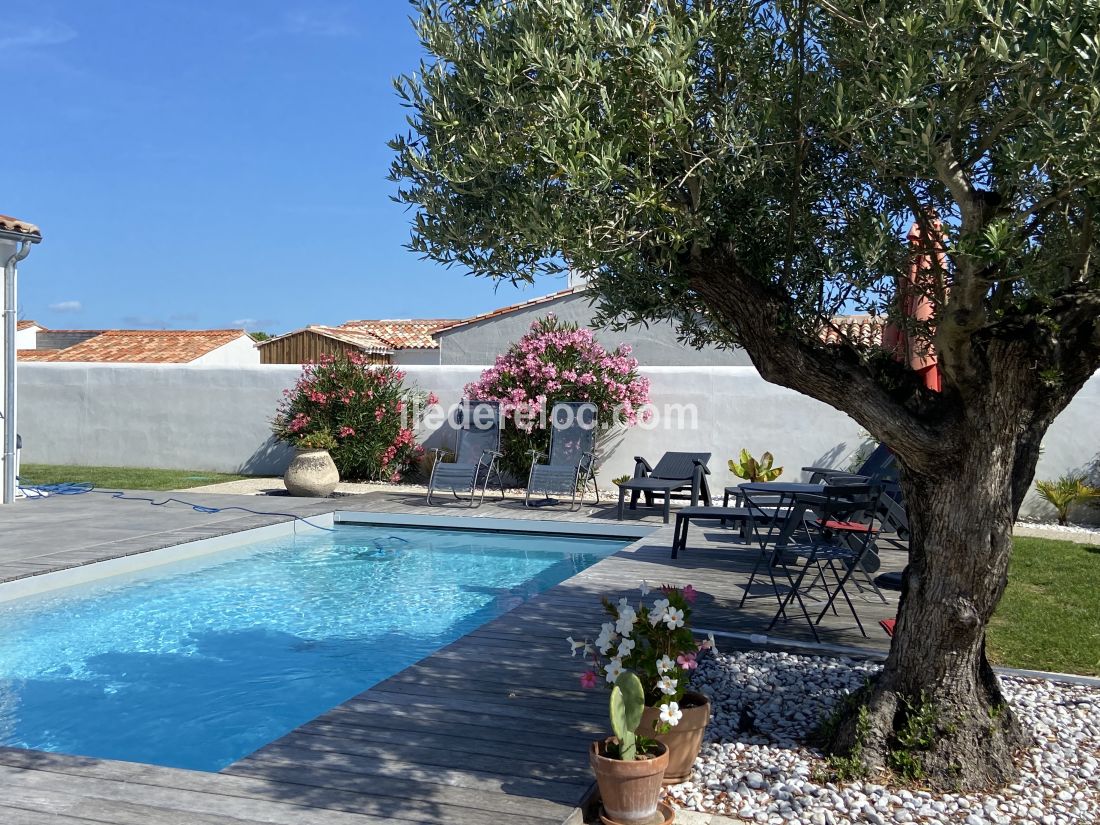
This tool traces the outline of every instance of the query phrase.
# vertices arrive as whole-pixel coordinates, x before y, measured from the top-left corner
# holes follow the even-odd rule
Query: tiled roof
[[[41,231],[36,225],[5,215],[0,215],[0,231],[29,236],[28,240],[36,241],[41,239]]]
[[[885,322],[884,318],[867,315],[853,315],[851,316],[837,316],[832,319],[831,324],[823,328],[821,334],[822,340],[827,344],[837,344],[846,341],[859,346],[881,346]]]
[[[17,360],[22,361],[45,361],[56,360],[57,350],[17,349]]]
[[[585,289],[584,284],[555,292],[519,303],[507,306],[448,324],[436,329],[433,333],[434,337],[444,332],[482,321],[553,301]]]
[[[21,320],[17,322],[17,330],[24,330],[32,327],[36,327],[42,331],[46,328],[32,320]]]
[[[292,336],[307,332],[323,335],[359,348],[365,353],[387,355],[392,353],[392,348],[387,342],[365,330],[352,328],[346,326],[338,327],[319,325],[310,326],[264,340],[257,343],[257,347],[262,348],[276,342]]]
[[[49,350],[20,351],[18,356],[27,360],[66,362],[188,363],[247,334],[243,329],[228,330],[109,330],[65,349]]]
[[[403,319],[399,320],[362,320],[350,321],[340,326],[343,329],[362,330],[385,342],[394,349],[437,349],[439,345],[431,334],[438,329],[456,323],[455,319]]]

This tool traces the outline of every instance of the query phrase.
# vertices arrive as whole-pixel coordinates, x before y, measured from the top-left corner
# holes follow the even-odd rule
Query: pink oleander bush
[[[598,427],[605,429],[617,424],[632,426],[650,414],[643,407],[649,403],[649,381],[638,373],[638,361],[630,356],[630,346],[622,345],[610,353],[596,341],[591,331],[549,315],[534,322],[528,333],[497,358],[493,366],[483,372],[479,380],[466,386],[465,395],[470,400],[499,400],[506,421],[502,437],[502,468],[520,481],[526,480],[530,464],[530,449],[546,452],[549,447],[549,412],[557,401],[590,401],[597,405]]]
[[[307,363],[294,387],[285,391],[272,424],[273,431],[278,438],[296,445],[306,436],[325,432],[336,441],[330,452],[343,479],[384,480],[396,483],[419,462],[425,450],[415,440],[414,427],[426,404],[434,403],[434,398],[404,385],[405,373],[394,366],[370,366],[361,354],[353,352],[322,356],[317,363]]]

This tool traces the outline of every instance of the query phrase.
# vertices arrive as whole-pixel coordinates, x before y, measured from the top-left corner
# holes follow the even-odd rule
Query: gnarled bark
[[[881,675],[862,698],[867,711],[856,709],[840,723],[827,747],[833,753],[858,756],[867,770],[891,769],[906,772],[944,790],[990,788],[1008,785],[1017,774],[1016,753],[1029,742],[1005,698],[985,655],[985,630],[1006,585],[1015,507],[1012,492],[1017,454],[1036,451],[1039,435],[1023,434],[1029,445],[1018,451],[1014,432],[995,429],[991,422],[978,422],[961,432],[959,448],[950,465],[934,475],[906,470],[903,481],[910,521],[910,560],[904,584],[895,639]]]
[[[836,720],[826,750],[855,759],[870,771],[888,769],[940,789],[971,790],[1005,786],[1017,775],[1016,755],[1030,742],[1005,698],[985,653],[985,630],[1006,586],[1014,521],[1032,478],[1041,440],[1050,424],[1087,379],[1096,360],[1095,329],[1089,322],[1066,324],[1061,341],[1050,339],[1034,321],[1003,329],[987,327],[967,344],[969,385],[960,388],[948,379],[944,394],[929,394],[913,377],[910,390],[875,372],[875,367],[855,351],[829,351],[810,336],[776,332],[785,322],[782,298],[767,285],[736,272],[731,256],[700,268],[692,284],[710,307],[728,322],[766,380],[796,389],[847,412],[897,453],[910,523],[910,556],[892,648],[879,678]],[[1059,381],[1044,380],[1036,370],[1040,364],[1058,364]]]

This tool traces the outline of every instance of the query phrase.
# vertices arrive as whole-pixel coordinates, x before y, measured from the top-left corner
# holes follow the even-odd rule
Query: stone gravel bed
[[[668,790],[679,807],[773,825],[845,825],[849,823],[956,823],[986,825],[1100,823],[1100,688],[1030,679],[1002,677],[1004,691],[1037,744],[1026,754],[1019,782],[992,794],[939,794],[916,788],[903,789],[862,780],[838,784],[817,782],[826,765],[820,753],[803,743],[807,734],[848,693],[861,687],[880,666],[854,659],[765,652],[739,652],[702,658],[695,679],[698,689],[710,696],[713,711],[703,748],[689,781]]]

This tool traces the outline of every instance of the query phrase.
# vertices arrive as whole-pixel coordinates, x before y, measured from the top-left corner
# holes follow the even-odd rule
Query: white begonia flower
[[[595,640],[595,644],[602,654],[606,655],[614,644],[616,638],[615,625],[610,622],[605,622],[601,627],[600,633]]]
[[[579,642],[575,641],[571,636],[566,638],[566,640],[569,644],[571,649],[571,656],[574,658],[578,650],[582,650],[586,653],[589,646],[586,641]]]
[[[646,580],[642,580],[640,588],[640,591],[643,598],[649,594],[650,588]]]
[[[666,695],[672,695],[676,693],[678,689],[678,682],[667,675],[662,677],[657,683],[657,687]]]
[[[636,612],[628,606],[620,609],[619,617],[615,626],[615,631],[625,636],[630,634],[637,619]]]
[[[669,607],[669,600],[665,599],[659,599],[654,602],[653,607],[649,614],[650,625],[655,626],[664,619],[666,612]]]
[[[684,612],[678,608],[670,607],[664,617],[665,622],[669,630],[676,630],[684,625]]]
[[[660,705],[659,711],[659,717],[661,722],[674,726],[678,724],[683,714],[676,702],[669,702],[664,704]]]
[[[666,655],[664,655],[659,659],[657,661],[656,666],[659,674],[664,674],[675,668],[676,663],[673,659]]]
[[[617,658],[621,659],[627,657],[636,645],[635,641],[629,638],[625,638],[621,640],[616,653]]]
[[[617,658],[612,658],[605,667],[605,675],[606,681],[613,684],[623,672],[622,662]]]

